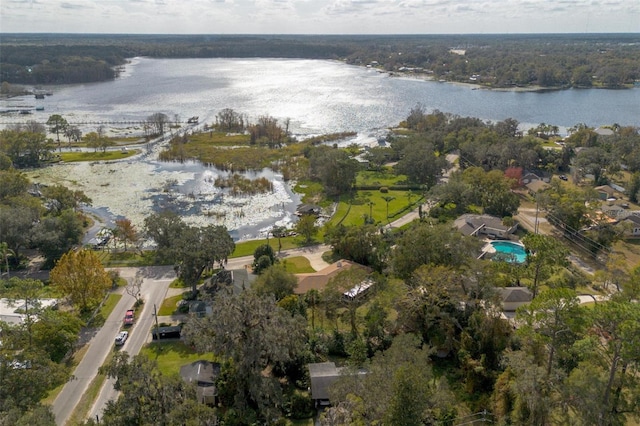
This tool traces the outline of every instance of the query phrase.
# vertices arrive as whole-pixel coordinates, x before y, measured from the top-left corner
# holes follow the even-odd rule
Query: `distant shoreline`
[[[620,88],[602,87],[579,87],[571,86],[551,87],[535,85],[529,86],[499,87],[493,87],[475,83],[455,81],[445,80],[437,80],[432,74],[418,73],[406,73],[395,71],[388,71],[377,69],[378,72],[384,73],[394,78],[401,78],[426,81],[445,83],[469,87],[473,90],[487,90],[501,92],[547,92],[567,90],[571,89],[582,90],[598,90],[602,89],[609,90],[624,90],[635,89],[634,85],[619,87]]]

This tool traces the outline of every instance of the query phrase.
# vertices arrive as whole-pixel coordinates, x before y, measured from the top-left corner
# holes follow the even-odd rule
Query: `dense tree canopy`
[[[125,58],[139,56],[184,58],[193,57],[268,57],[282,58],[343,59],[349,64],[362,65],[377,62],[382,69],[397,72],[427,72],[439,79],[467,82],[473,75],[476,83],[494,87],[506,87],[538,85],[550,87],[607,87],[616,88],[631,84],[638,78],[637,48],[633,34],[593,34],[439,35],[318,35],[312,36],[280,35],[239,35],[175,36],[123,35],[115,36],[58,34],[44,36],[27,34],[4,37],[0,57],[0,80],[22,84],[61,84],[108,80],[118,75],[117,66],[125,63]],[[453,51],[452,46],[464,46]]]
[[[274,298],[257,296],[254,292],[247,291],[238,296],[225,295],[216,299],[212,315],[201,318],[191,317],[183,332],[188,342],[202,352],[210,352],[230,360],[229,367],[235,390],[232,406],[246,418],[251,418],[250,412],[255,411],[262,419],[273,419],[280,415],[277,406],[282,403],[282,391],[280,383],[271,370],[274,366],[292,361],[301,353],[305,341],[304,328],[298,317],[294,317],[276,305]]]

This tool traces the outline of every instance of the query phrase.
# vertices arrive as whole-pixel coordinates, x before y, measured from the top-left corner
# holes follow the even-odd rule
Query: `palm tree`
[[[382,197],[386,202],[386,215],[388,222],[389,220],[389,202],[395,200],[395,197],[389,196],[384,196]]]
[[[1,244],[0,242],[0,255],[3,259],[5,262],[5,264],[7,272],[7,278],[10,278],[10,272],[8,258],[11,256],[15,256],[15,252],[9,248],[7,243],[6,242],[2,242]]]

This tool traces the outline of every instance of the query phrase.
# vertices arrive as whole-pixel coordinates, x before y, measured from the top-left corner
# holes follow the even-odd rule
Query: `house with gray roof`
[[[486,215],[464,214],[459,217],[455,220],[454,225],[462,234],[469,236],[486,236],[496,238],[507,238],[517,230],[517,223],[511,226],[504,225],[502,219],[491,215]]]
[[[316,405],[329,405],[329,388],[341,375],[343,368],[337,368],[334,362],[324,362],[322,363],[316,363],[308,364],[311,386],[311,397]]]
[[[201,403],[215,406],[217,393],[216,382],[221,370],[220,364],[204,360],[198,360],[189,364],[183,365],[180,369],[180,375],[185,382],[194,384],[196,387],[197,400]]]
[[[617,223],[624,224],[627,228],[625,231],[625,237],[631,237],[635,238],[640,237],[640,216],[633,214],[629,214]]]
[[[515,312],[517,308],[523,305],[530,303],[533,299],[533,295],[530,290],[525,287],[505,287],[497,289],[502,301],[503,310],[507,312]]]

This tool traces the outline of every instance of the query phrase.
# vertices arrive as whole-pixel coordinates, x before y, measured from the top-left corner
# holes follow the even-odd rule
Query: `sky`
[[[0,0],[0,33],[114,33],[137,34],[478,34],[547,33],[640,33],[640,0]]]

